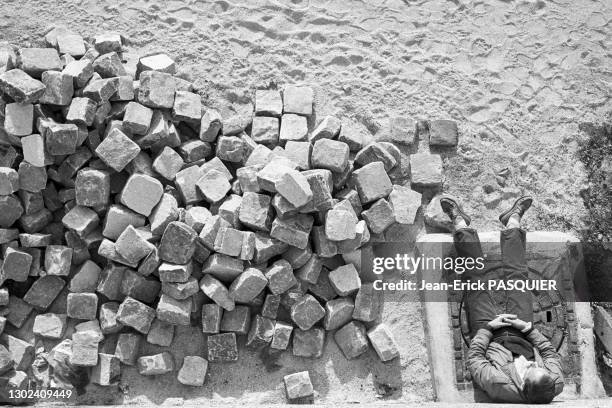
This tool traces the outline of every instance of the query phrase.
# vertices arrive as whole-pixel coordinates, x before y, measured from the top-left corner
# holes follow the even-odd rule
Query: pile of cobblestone
[[[361,356],[371,345],[382,361],[390,361],[400,354],[389,330],[379,319],[381,296],[360,273],[361,251],[371,251],[371,243],[384,241],[390,229],[399,230],[414,223],[423,197],[412,188],[439,186],[443,178],[440,155],[418,152],[407,159],[397,146],[415,144],[415,129],[405,126],[386,141],[365,141],[334,117],[325,117],[314,127],[313,89],[288,85],[282,90],[256,90],[253,114],[224,117],[216,110],[205,108],[190,82],[176,76],[176,63],[164,53],[141,57],[125,52],[120,34],[106,32],[87,41],[70,30],[57,28],[45,35],[46,48],[18,48],[0,44],[0,140],[0,241],[3,257],[0,275],[0,355],[0,385],[22,389],[31,380],[42,386],[71,386],[53,373],[64,365],[91,370],[91,382],[104,386],[117,383],[122,365],[136,365],[141,375],[157,375],[175,371],[181,384],[203,386],[209,365],[238,360],[237,336],[246,336],[246,346],[253,349],[288,350],[299,357],[316,358],[322,355],[328,331],[348,360]],[[200,325],[207,338],[207,352],[175,361],[171,349],[176,325]],[[457,144],[457,127],[452,121],[430,122],[430,144],[444,146]],[[289,399],[305,398],[314,392],[307,371],[284,378]],[[14,334],[31,318],[35,337],[54,342],[49,350],[35,350],[35,344]],[[158,355],[140,355],[142,341],[169,348]],[[100,352],[100,345],[112,336],[116,344],[113,354]],[[409,163],[411,180],[401,178]]]

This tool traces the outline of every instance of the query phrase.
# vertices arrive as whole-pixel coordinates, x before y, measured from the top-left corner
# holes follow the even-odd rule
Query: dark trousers
[[[481,328],[496,317],[498,313],[508,313],[517,315],[519,319],[530,322],[533,318],[532,294],[528,291],[506,291],[504,304],[498,307],[490,292],[486,289],[488,280],[486,269],[466,271],[462,276],[462,280],[485,281],[485,290],[472,290],[464,292],[463,304],[467,314],[471,338]],[[525,252],[526,244],[526,232],[520,228],[501,230],[500,239],[502,256],[503,280],[528,280],[528,271]],[[458,257],[470,257],[474,258],[483,257],[483,254],[477,231],[470,228],[456,230],[454,237],[454,243]]]

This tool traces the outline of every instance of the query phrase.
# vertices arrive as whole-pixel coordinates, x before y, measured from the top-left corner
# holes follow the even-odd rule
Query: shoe
[[[522,196],[516,200],[512,207],[501,214],[499,217],[500,222],[506,227],[511,216],[516,213],[522,218],[525,212],[529,209],[533,202],[533,198],[529,196]]]
[[[471,222],[471,218],[465,213],[460,205],[457,200],[453,196],[445,195],[440,198],[440,204],[444,213],[448,215],[454,224],[458,216],[462,218],[469,227]]]

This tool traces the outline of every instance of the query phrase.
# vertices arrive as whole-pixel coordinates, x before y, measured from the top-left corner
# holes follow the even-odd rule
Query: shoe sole
[[[440,200],[440,204],[444,201],[452,202],[456,207],[459,213],[465,221],[468,226],[471,224],[471,217],[466,214],[463,210],[460,204],[453,198],[447,196],[445,197],[441,197]]]
[[[525,202],[526,201],[530,201],[529,206],[524,210],[526,211],[531,207],[531,203],[534,199],[530,196],[522,196],[515,201],[512,207],[504,212],[499,216],[499,220],[504,226],[508,224],[507,223],[511,215],[512,214],[520,207],[521,203]]]

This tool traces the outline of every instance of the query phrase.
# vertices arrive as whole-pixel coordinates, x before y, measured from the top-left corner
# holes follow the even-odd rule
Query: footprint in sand
[[[343,56],[334,56],[330,61],[325,64],[327,66],[336,66],[341,68],[345,68],[351,65],[351,63],[349,59]]]
[[[310,40],[314,43],[322,44],[327,42],[327,38],[322,34],[318,32],[314,32],[310,34]]]
[[[473,122],[479,123],[483,123],[488,121],[492,119],[496,114],[487,108],[480,108],[469,115],[468,119]]]
[[[310,6],[310,0],[269,0],[271,3],[284,8],[289,8],[293,10],[299,11],[303,11],[307,10]]]

